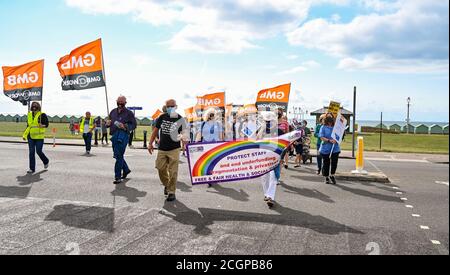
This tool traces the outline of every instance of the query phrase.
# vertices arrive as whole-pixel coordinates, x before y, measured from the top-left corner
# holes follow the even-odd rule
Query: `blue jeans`
[[[87,134],[83,134],[83,138],[85,143],[86,151],[91,151],[92,134],[93,133],[85,133]]]
[[[116,158],[115,167],[115,178],[121,178],[122,176],[122,170],[125,174],[130,172],[130,170],[124,158],[124,156],[128,143],[129,135],[125,134],[126,135],[120,135],[120,138],[118,138],[119,134],[117,131],[111,138],[114,155],[115,160]]]
[[[44,164],[45,165],[49,164],[49,159],[47,158],[43,152],[43,150],[44,140],[35,140],[30,138],[28,139],[29,151],[29,167],[31,171],[35,171],[36,162],[35,157],[36,152]]]

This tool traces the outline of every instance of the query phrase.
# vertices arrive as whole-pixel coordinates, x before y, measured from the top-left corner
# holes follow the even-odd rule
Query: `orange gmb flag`
[[[159,118],[163,113],[162,111],[158,109],[152,116],[152,119],[155,120]]]
[[[195,111],[195,107],[191,107],[186,109],[185,110],[186,120],[190,123],[192,123],[196,121],[198,120],[196,119],[198,119]]]
[[[13,100],[21,102],[25,105],[30,101],[42,101],[43,85],[44,60],[40,60],[17,66],[6,66],[2,67],[4,80],[4,94]]]
[[[202,107],[200,108],[204,110],[212,107],[219,108],[225,108],[225,92],[222,92],[218,93],[209,94],[199,97],[197,97],[197,107]]]
[[[75,49],[68,55],[61,58],[57,64],[62,80],[62,90],[81,90],[101,87],[105,86],[105,81],[103,71],[103,62],[102,43],[101,38],[97,40],[86,44]]]
[[[288,108],[288,105],[291,87],[290,83],[267,89],[266,89],[259,92],[257,97],[256,104],[257,109],[269,109],[273,108],[282,109],[287,112]]]

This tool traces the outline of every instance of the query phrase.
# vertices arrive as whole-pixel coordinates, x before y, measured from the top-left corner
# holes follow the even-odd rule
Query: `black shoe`
[[[331,184],[330,178],[328,177],[326,177],[325,182],[327,184]]]
[[[298,165],[295,165],[294,168],[300,168],[302,166]]]
[[[122,178],[122,179],[126,179],[127,177],[131,172],[130,170],[129,172],[125,173],[124,171]]]
[[[169,195],[167,187],[165,187],[164,190],[164,195],[167,196]]]
[[[284,165],[285,169],[288,169],[290,167],[288,165]]]
[[[274,201],[270,198],[268,198],[267,203],[268,207],[271,208],[274,206]]]
[[[175,194],[169,194],[166,200],[169,202],[175,201],[176,199],[176,198]]]
[[[321,169],[318,169],[317,174],[318,175],[322,174],[321,173]]]
[[[122,179],[120,178],[116,178],[113,183],[117,185],[122,183]]]
[[[331,176],[330,178],[333,185],[336,185],[337,183],[335,177],[336,176]]]

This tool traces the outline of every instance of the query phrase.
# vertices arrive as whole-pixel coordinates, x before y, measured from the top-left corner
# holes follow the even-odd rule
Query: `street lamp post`
[[[409,128],[410,122],[410,107],[411,99],[409,96],[407,99],[407,117],[406,121],[407,125],[406,126],[407,130],[407,134],[409,134],[410,126]]]

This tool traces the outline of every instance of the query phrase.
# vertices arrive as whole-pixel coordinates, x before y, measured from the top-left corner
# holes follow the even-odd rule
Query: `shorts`
[[[297,155],[302,155],[303,153],[303,144],[298,144],[296,145],[295,146],[295,151]]]

